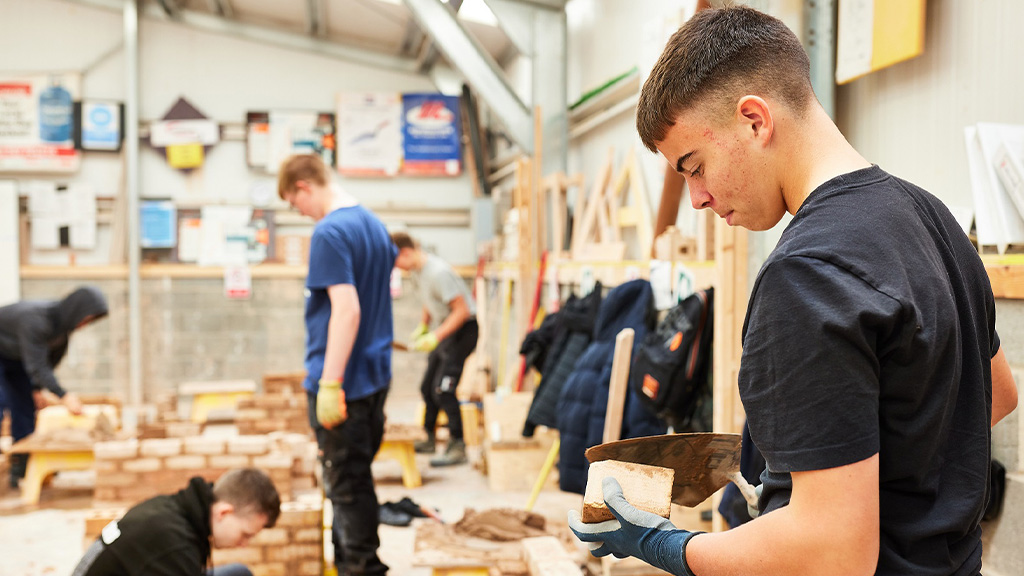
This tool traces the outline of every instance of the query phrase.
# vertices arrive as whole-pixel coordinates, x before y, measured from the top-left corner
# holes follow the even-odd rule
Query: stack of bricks
[[[229,437],[193,436],[184,438],[129,440],[96,443],[94,447],[96,477],[94,497],[94,506],[129,505],[160,494],[171,493],[184,488],[191,476],[200,476],[212,482],[226,471],[233,468],[252,467],[262,469],[270,476],[284,501],[293,498],[292,477],[295,458],[292,452],[275,451],[276,444],[265,436],[237,436]]]
[[[320,576],[323,572],[323,512],[318,500],[309,502],[287,502],[282,504],[281,513],[274,527],[261,530],[245,548],[221,549],[212,550],[212,562],[214,566],[238,562],[245,564],[253,571],[254,576]],[[83,550],[91,545],[99,536],[103,528],[112,521],[120,518],[127,511],[121,507],[90,510],[85,519],[85,536]]]
[[[323,513],[320,501],[312,502],[288,502],[282,504],[281,514],[273,528],[262,529],[245,548],[225,549],[214,549],[212,555],[213,566],[235,563],[241,563],[249,567],[255,576],[319,576],[323,574]]]
[[[282,431],[311,434],[311,429],[309,424],[307,395],[302,385],[305,375],[302,371],[297,373],[271,374],[265,375],[263,381],[263,393],[250,398],[239,399],[235,421],[240,434],[258,434]]]

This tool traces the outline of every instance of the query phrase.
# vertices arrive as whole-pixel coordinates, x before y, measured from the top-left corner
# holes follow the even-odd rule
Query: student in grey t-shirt
[[[428,365],[421,384],[421,391],[426,407],[424,425],[429,439],[416,444],[416,452],[435,453],[435,426],[439,409],[443,409],[448,417],[450,440],[445,453],[431,460],[431,466],[444,466],[466,463],[466,457],[459,403],[455,393],[466,359],[475,348],[478,335],[475,302],[465,283],[443,259],[422,250],[418,243],[405,233],[395,232],[390,235],[400,251],[394,265],[402,270],[410,272],[423,305],[422,321],[411,336],[413,350],[429,352]]]

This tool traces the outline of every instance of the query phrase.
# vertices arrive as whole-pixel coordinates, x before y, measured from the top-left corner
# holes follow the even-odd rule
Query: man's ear
[[[745,127],[743,132],[766,145],[770,142],[774,129],[774,124],[769,105],[762,97],[751,95],[747,95],[739,99],[736,110],[736,118]]]
[[[220,520],[234,512],[234,506],[228,502],[218,501],[211,504],[211,520],[214,519]]]

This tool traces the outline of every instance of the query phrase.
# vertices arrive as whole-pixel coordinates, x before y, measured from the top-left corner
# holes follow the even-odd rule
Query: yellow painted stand
[[[30,454],[25,477],[21,482],[21,496],[24,503],[31,505],[38,503],[43,483],[49,475],[57,472],[71,470],[87,470],[92,468],[94,460],[92,448],[74,449],[40,449],[25,451]],[[18,452],[17,448],[11,452]]]
[[[401,465],[403,472],[403,485],[407,488],[415,488],[422,485],[422,480],[416,464],[415,458],[414,443],[412,440],[404,440],[390,441],[386,440],[382,442],[376,458],[391,458],[397,460]]]
[[[490,572],[489,567],[434,567],[432,570],[432,576],[489,576]]]
[[[190,417],[192,422],[201,423],[205,423],[208,419],[210,412],[214,413],[234,410],[240,399],[252,397],[254,393],[247,391],[239,391],[237,392],[224,392],[202,393],[195,394],[193,397]]]
[[[474,402],[464,402],[460,404],[460,413],[463,425],[463,434],[464,440],[467,446],[478,446],[481,444],[480,429],[480,407]],[[424,423],[426,407],[424,403],[420,402],[418,409],[417,423],[422,427]],[[447,414],[442,410],[440,410],[436,422],[436,427],[446,426],[448,423]]]

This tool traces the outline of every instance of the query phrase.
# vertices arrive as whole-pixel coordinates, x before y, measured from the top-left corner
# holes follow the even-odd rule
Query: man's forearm
[[[332,310],[328,326],[328,331],[324,363],[321,378],[329,380],[342,379],[357,335],[360,322],[360,312],[353,310]]]
[[[449,337],[461,328],[469,318],[468,310],[460,309],[455,309],[450,313],[434,332],[440,342]]]

